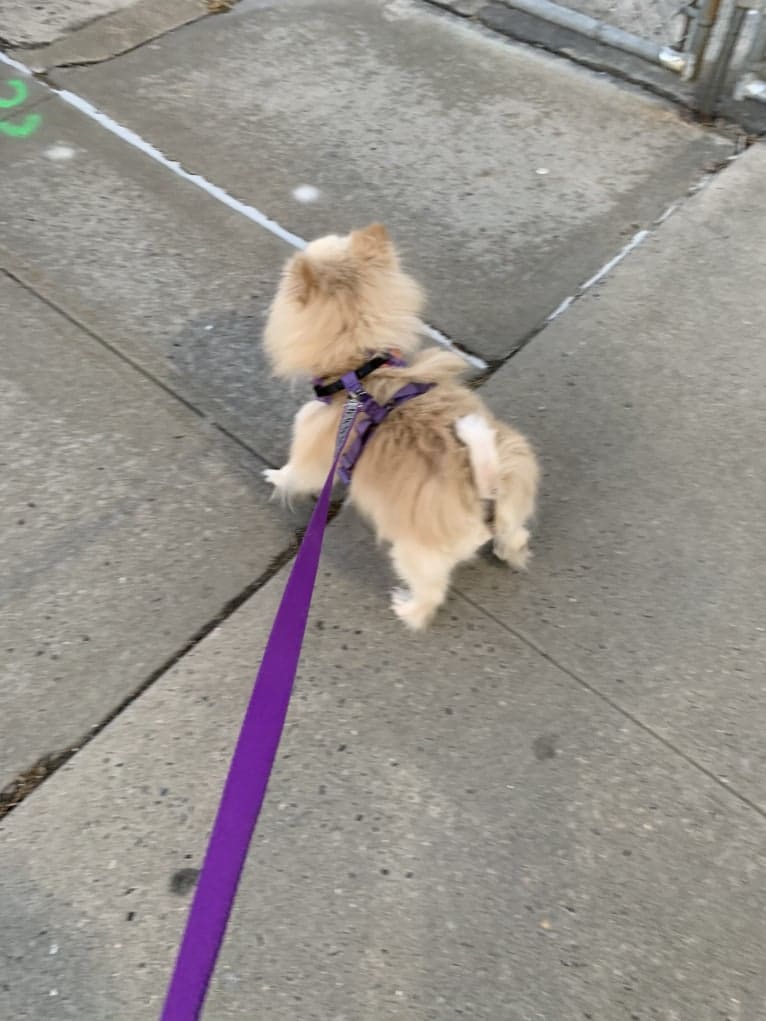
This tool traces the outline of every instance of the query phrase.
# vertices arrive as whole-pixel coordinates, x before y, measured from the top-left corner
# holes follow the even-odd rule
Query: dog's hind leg
[[[412,542],[403,541],[395,544],[391,552],[394,569],[408,589],[395,591],[392,600],[392,607],[397,616],[411,629],[420,630],[427,626],[433,615],[446,598],[451,572],[459,561],[451,554],[425,547]]]

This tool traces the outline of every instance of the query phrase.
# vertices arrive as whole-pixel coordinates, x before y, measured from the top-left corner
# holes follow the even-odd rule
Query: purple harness
[[[356,402],[364,417],[357,418],[354,439],[339,460],[338,475],[347,486],[350,482],[352,472],[367,443],[375,430],[391,412],[405,402],[430,390],[435,384],[409,383],[399,389],[385,405],[380,405],[366,391],[362,385],[359,375],[365,375],[384,364],[391,364],[401,368],[407,363],[391,355],[387,355],[371,360],[360,369],[346,373],[334,384],[324,385],[318,380],[314,380],[314,387],[318,400],[329,404],[331,394],[345,389],[350,399]]]

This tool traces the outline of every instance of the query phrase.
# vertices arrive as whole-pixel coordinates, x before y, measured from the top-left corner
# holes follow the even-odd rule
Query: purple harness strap
[[[332,489],[341,452],[361,407],[357,399],[349,398],[340,424],[334,461],[299,548],[274,621],[236,745],[161,1016],[161,1021],[196,1021],[200,1017],[208,986],[224,935],[252,835],[263,802],[284,723],[300,655],[326,525]]]
[[[341,458],[338,474],[345,484],[349,484],[354,467],[376,427],[385,419],[390,412],[403,403],[430,390],[434,384],[410,383],[399,389],[386,405],[380,405],[365,391],[355,372],[349,372],[340,379],[344,389],[357,400],[365,417],[357,422],[355,439]]]

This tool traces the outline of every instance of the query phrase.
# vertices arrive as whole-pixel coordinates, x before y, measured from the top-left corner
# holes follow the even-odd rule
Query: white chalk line
[[[649,235],[649,231],[645,229],[638,231],[628,243],[613,258],[609,260],[591,277],[580,287],[581,292],[586,291],[592,287],[600,281],[628,255],[640,245]]]
[[[603,279],[632,252],[642,244],[650,235],[651,231],[647,229],[641,229],[631,239],[615,256],[610,259],[587,280],[577,288],[575,294],[566,297],[554,311],[546,317],[545,323],[550,323],[558,318],[582,295]],[[662,222],[676,207],[672,207],[658,222]]]
[[[0,62],[4,63],[23,74],[33,78],[31,70],[23,64],[9,57],[0,51]]]
[[[202,175],[189,172],[177,161],[170,159],[155,146],[96,107],[87,100],[72,92],[46,83],[46,87],[69,105],[182,179],[206,192],[210,196],[297,249],[304,249],[309,242],[285,228],[252,205],[241,201]],[[650,236],[651,230],[644,229],[638,231],[624,247],[571,295],[566,297],[553,312],[546,317],[545,323],[554,321],[570,308],[577,298],[600,281]],[[435,327],[422,323],[423,331],[438,343],[458,353],[470,364],[482,371],[489,366],[482,358],[464,351]],[[0,52],[0,62],[33,79],[32,72],[26,65]],[[660,224],[676,210],[674,204],[655,223]]]
[[[212,197],[297,249],[304,249],[308,243],[305,239],[291,232],[255,207],[236,198],[200,174],[194,174],[184,169],[178,161],[171,160],[152,144],[139,135],[96,108],[93,104],[68,90],[52,88],[60,98],[126,142],[186,181],[200,188]],[[439,331],[423,322],[423,330],[440,344],[455,351],[477,368],[486,369],[488,364],[478,357],[464,352]]]
[[[96,108],[93,104],[69,90],[49,85],[46,86],[61,99],[107,130],[181,178],[205,191],[224,205],[262,227],[292,246],[301,249],[306,246],[305,240],[287,230],[253,206],[237,199],[201,175],[191,173],[185,170],[178,161],[171,160],[156,147],[136,133]],[[30,68],[0,52],[0,61],[33,78]]]
[[[574,294],[566,297],[554,311],[547,316],[545,323],[552,322],[561,316],[580,297],[603,279],[630,254],[642,244],[652,233],[652,229],[641,229],[635,233],[628,243],[614,256],[605,263],[594,274],[578,287]],[[653,227],[661,226],[677,209],[677,204],[673,204],[653,223]]]
[[[229,208],[255,223],[294,247],[301,249],[306,246],[305,240],[287,230],[253,206],[239,200],[201,175],[192,173],[184,169],[179,162],[169,159],[158,149],[135,132],[125,127],[81,97],[65,89],[54,89],[57,95],[65,102],[184,180],[200,188]]]
[[[421,321],[421,327],[423,332],[441,345],[454,351],[470,364],[481,370],[486,370],[489,366],[484,360],[477,356],[465,351],[460,348],[444,334],[434,327]]]
[[[648,238],[679,209],[680,203],[676,202],[667,207],[663,213],[648,228],[637,231],[630,240],[614,257],[609,260],[587,280],[577,288],[574,294],[566,297],[554,311],[547,316],[545,323],[551,322],[558,318],[583,294],[602,280],[631,253],[641,245]],[[705,175],[698,184],[689,190],[689,194],[694,194],[708,183],[711,175]]]
[[[297,249],[304,249],[307,244],[306,240],[290,231],[255,207],[238,199],[202,175],[189,172],[177,161],[170,159],[160,150],[131,129],[126,127],[82,97],[66,89],[46,84],[48,89],[65,102],[108,131],[179,177],[204,191],[213,198]],[[440,344],[453,350],[473,366],[481,370],[489,367],[483,359],[462,350],[441,332],[423,322],[422,327],[425,333]],[[31,70],[23,64],[0,52],[0,61],[27,76],[33,77]]]

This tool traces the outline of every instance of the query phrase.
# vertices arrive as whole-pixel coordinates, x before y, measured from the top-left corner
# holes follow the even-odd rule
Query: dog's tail
[[[472,413],[458,419],[455,424],[457,436],[468,448],[471,467],[479,497],[483,500],[493,501],[497,497],[500,469],[495,431],[487,420],[477,413]]]

